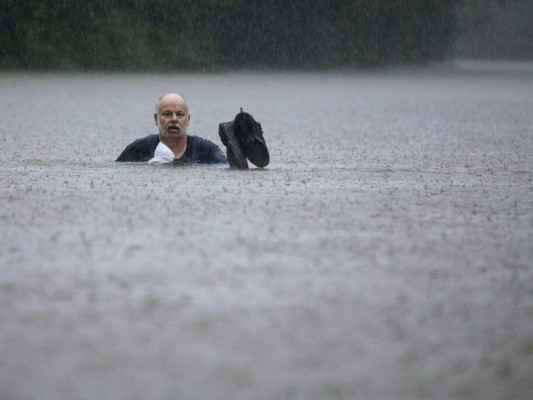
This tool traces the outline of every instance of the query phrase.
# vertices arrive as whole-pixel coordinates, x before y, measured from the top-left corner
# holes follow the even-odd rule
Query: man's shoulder
[[[191,140],[197,142],[208,141],[208,140],[200,136],[196,135],[188,135],[190,139]]]
[[[131,143],[129,146],[135,146],[147,144],[150,144],[158,142],[159,140],[158,134],[151,134],[144,137],[138,139]]]
[[[204,138],[200,136],[194,135],[189,135],[190,141],[195,145],[201,146],[205,146],[209,147],[214,146],[218,147],[215,143],[210,140]]]
[[[193,135],[189,135],[189,157],[194,160],[201,162],[214,163],[221,163],[226,162],[226,157],[218,145],[209,140],[199,136]]]
[[[136,140],[128,145],[117,159],[116,161],[146,161],[152,157],[156,147],[159,142],[159,136],[156,134],[152,134]]]

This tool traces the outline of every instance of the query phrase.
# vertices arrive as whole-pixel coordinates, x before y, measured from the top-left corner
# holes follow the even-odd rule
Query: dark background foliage
[[[403,63],[421,63],[446,56],[455,40],[458,24],[456,11],[457,1],[445,0],[226,0],[110,0],[106,1],[56,0],[0,0],[0,69],[156,71],[239,68],[327,69]]]

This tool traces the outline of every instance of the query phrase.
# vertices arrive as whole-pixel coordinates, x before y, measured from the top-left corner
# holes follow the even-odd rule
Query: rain
[[[530,399],[533,394],[533,182],[533,92],[532,3],[526,0],[398,1],[344,0],[302,1],[260,0],[32,1],[2,1],[0,14],[0,400],[131,399],[168,400],[241,399]],[[227,164],[163,164],[114,161],[130,142],[158,131],[152,114],[158,97],[167,92],[180,92],[187,100],[191,117],[188,133],[201,136],[226,150],[218,134],[219,123],[233,120],[241,107],[261,123],[271,159],[265,168],[234,169]]]

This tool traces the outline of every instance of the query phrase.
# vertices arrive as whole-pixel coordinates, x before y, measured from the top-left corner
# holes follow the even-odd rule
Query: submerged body
[[[210,141],[194,135],[187,135],[185,150],[180,158],[174,160],[189,163],[226,163],[226,156],[222,150],[217,145]],[[159,144],[161,143],[159,135],[153,134],[137,140],[127,146],[117,159],[118,162],[146,162],[154,158],[155,152]]]

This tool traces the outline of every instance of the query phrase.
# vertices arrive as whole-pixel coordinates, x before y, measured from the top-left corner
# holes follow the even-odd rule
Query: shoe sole
[[[219,135],[222,142],[226,147],[227,153],[228,161],[231,167],[242,169],[248,169],[248,164],[245,155],[244,155],[236,135],[234,131],[234,122],[233,121],[229,122],[219,123]]]
[[[248,160],[258,167],[263,168],[269,164],[269,153],[264,139],[261,125],[248,113],[241,111],[236,117],[234,130],[238,139],[241,144],[243,154]]]

